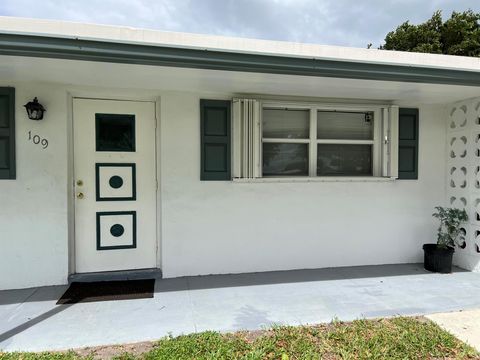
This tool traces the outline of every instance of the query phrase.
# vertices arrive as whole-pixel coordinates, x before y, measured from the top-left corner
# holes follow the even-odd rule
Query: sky
[[[0,15],[64,20],[91,23],[130,26],[140,28],[264,39],[359,47],[365,48],[371,42],[375,48],[381,44],[387,33],[405,21],[416,23],[422,22],[431,17],[435,10],[442,10],[444,18],[449,17],[453,10],[462,11],[470,8],[476,12],[480,12],[480,0],[0,0]]]

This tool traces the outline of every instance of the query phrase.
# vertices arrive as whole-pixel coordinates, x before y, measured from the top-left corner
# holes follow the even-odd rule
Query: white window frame
[[[398,176],[398,106],[375,104],[320,103],[263,100],[259,99],[234,99],[234,102],[253,101],[258,110],[253,112],[253,118],[252,122],[254,130],[248,144],[253,153],[245,165],[245,159],[238,154],[246,147],[240,134],[241,121],[238,107],[237,112],[234,116],[233,136],[234,142],[233,152],[234,162],[234,178],[250,180],[257,179],[287,181],[317,180],[322,181],[348,181],[394,179]],[[367,144],[372,145],[372,175],[366,176],[317,176],[317,144]],[[362,112],[373,112],[374,118],[373,140],[324,139],[317,139],[317,111]],[[263,176],[263,156],[262,151],[264,143],[299,143],[308,144],[309,166],[308,176]],[[306,139],[263,138],[263,112],[265,108],[274,109],[310,110],[310,136]],[[245,168],[248,165],[252,166],[248,175],[241,171],[241,167]],[[252,136],[255,140],[252,145]]]
[[[317,176],[317,144],[365,144],[372,145],[372,176],[377,177],[381,176],[382,168],[382,159],[380,150],[382,135],[382,123],[383,111],[382,107],[336,104],[302,104],[294,103],[262,102],[261,106],[260,123],[261,144],[260,149],[260,153],[264,143],[299,143],[308,144],[309,150],[309,177],[317,177],[322,178],[322,176]],[[318,111],[358,112],[371,112],[374,114],[373,125],[373,140],[368,140],[329,139],[317,139],[317,117]],[[310,113],[310,136],[306,139],[263,138],[262,118],[264,109],[279,109],[308,110]],[[260,159],[263,159],[263,154],[260,154]],[[262,168],[258,173],[262,175]],[[343,177],[357,177],[348,175]],[[268,178],[272,178],[277,176],[270,176]],[[263,160],[259,162],[263,164]]]

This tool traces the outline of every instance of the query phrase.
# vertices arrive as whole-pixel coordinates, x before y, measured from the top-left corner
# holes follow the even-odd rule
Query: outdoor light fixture
[[[46,110],[38,101],[36,96],[33,101],[31,101],[24,105],[26,109],[27,113],[29,119],[34,120],[41,120],[43,119],[43,115]]]

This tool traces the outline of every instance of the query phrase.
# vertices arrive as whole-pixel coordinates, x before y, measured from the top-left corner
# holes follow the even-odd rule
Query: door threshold
[[[127,280],[156,279],[162,279],[162,273],[160,269],[154,268],[152,269],[126,270],[122,271],[95,272],[87,273],[81,273],[71,274],[68,278],[68,283],[77,282],[85,282],[104,281]]]

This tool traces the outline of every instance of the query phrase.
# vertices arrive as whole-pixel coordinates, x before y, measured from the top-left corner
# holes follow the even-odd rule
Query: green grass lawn
[[[71,351],[67,353],[0,353],[0,360],[35,359],[56,359],[60,360],[105,357],[114,357],[118,359],[170,359],[174,360],[189,359],[272,359],[288,360],[293,359],[480,359],[480,355],[475,350],[463,343],[428,320],[421,318],[398,317],[389,319],[371,320],[358,320],[350,323],[334,322],[326,325],[294,327],[275,327],[269,330],[228,334],[221,334],[214,332],[207,332],[160,340],[141,353],[130,347],[130,352],[125,352],[124,347],[109,347],[115,351],[101,353],[97,350],[83,350],[79,353]]]

